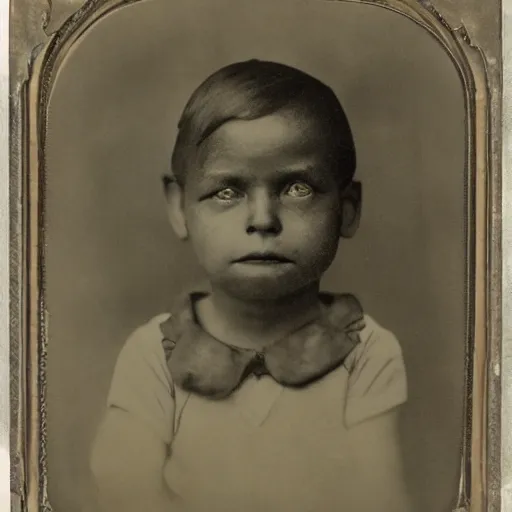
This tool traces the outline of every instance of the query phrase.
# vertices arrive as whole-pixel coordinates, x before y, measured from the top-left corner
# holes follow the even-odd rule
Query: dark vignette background
[[[360,231],[354,240],[342,242],[338,257],[323,283],[327,290],[356,292],[369,314],[396,333],[402,344],[409,376],[410,400],[404,411],[402,429],[409,482],[417,503],[415,511],[448,512],[456,491],[461,436],[464,353],[464,107],[461,83],[447,55],[430,35],[402,16],[377,7],[338,2],[208,0],[147,0],[119,10],[102,21],[74,48],[58,78],[50,105],[48,157],[48,219],[47,296],[50,315],[48,369],[48,446],[49,496],[55,512],[83,511],[91,500],[87,464],[88,449],[102,411],[115,359],[129,332],[154,315],[167,310],[175,295],[201,275],[187,246],[177,242],[167,223],[159,178],[168,168],[178,115],[193,88],[211,72],[228,63],[253,57],[277,60],[306,70],[331,85],[341,98],[354,129],[359,158],[358,177],[364,184],[364,212]]]

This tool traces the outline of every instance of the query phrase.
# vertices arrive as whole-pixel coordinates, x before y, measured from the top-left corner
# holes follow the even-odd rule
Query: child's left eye
[[[307,197],[313,193],[313,189],[307,184],[302,182],[298,182],[291,184],[288,188],[286,192],[289,196],[296,198],[300,198]]]
[[[232,188],[225,188],[215,193],[213,197],[218,200],[223,202],[227,202],[232,201],[238,198],[240,195],[237,191]]]

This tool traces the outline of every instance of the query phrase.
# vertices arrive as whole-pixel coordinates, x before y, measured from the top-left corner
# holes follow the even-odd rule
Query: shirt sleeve
[[[128,339],[118,356],[113,375],[107,401],[107,408],[118,408],[127,412],[146,424],[158,436],[167,444],[172,440],[174,417],[174,393],[172,381],[166,362],[159,325],[167,317],[163,315],[155,318],[145,325],[136,330]]]
[[[391,332],[384,329],[370,318],[366,317],[366,325],[361,334],[361,342],[352,353],[348,362],[349,378],[345,414],[345,420],[348,427],[352,426],[389,411],[406,402],[407,398],[407,377],[401,348],[396,338]]]

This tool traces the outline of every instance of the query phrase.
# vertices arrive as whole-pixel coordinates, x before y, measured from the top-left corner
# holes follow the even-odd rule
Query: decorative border
[[[503,65],[503,106],[502,185],[502,258],[503,263],[502,284],[503,299],[501,311],[503,326],[502,365],[502,402],[501,406],[502,416],[501,445],[501,473],[502,477],[501,498],[502,511],[512,510],[512,430],[510,426],[512,422],[512,279],[512,3],[504,2],[502,9]]]
[[[8,103],[9,77],[9,0],[0,0],[0,168],[2,172],[0,188],[0,305],[0,510],[8,510],[10,505],[9,483],[8,479],[9,469],[9,329],[9,197],[8,177],[9,159],[9,107]]]
[[[11,45],[11,196],[11,273],[10,277],[11,303],[10,323],[11,327],[11,486],[14,510],[52,511],[46,493],[46,385],[45,234],[45,166],[46,116],[49,96],[56,73],[70,49],[89,27],[106,14],[140,0],[63,0],[12,0],[11,25],[15,35]],[[500,367],[501,317],[497,311],[501,305],[501,242],[499,201],[501,190],[499,148],[500,87],[499,52],[495,40],[473,43],[463,24],[452,29],[453,19],[460,20],[449,0],[438,0],[437,5],[446,4],[446,18],[427,0],[310,0],[320,1],[355,2],[380,6],[404,15],[431,33],[446,50],[458,72],[465,90],[467,143],[466,160],[468,172],[466,186],[467,226],[466,304],[467,308],[466,393],[466,420],[457,511],[479,512],[500,510]],[[477,3],[472,0],[458,1],[462,5],[472,4],[473,19],[481,19]],[[486,10],[491,2],[486,0]]]

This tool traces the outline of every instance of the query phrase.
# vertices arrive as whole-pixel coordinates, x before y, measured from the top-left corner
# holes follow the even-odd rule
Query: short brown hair
[[[342,182],[347,183],[352,180],[356,166],[355,148],[351,129],[343,108],[332,89],[319,80],[300,70],[280,63],[252,59],[247,61],[235,63],[222,68],[207,78],[194,92],[186,105],[178,125],[178,133],[172,156],[172,171],[175,179],[180,183],[184,183],[186,172],[192,156],[206,139],[222,125],[232,120],[254,120],[274,113],[285,108],[291,108],[299,110],[320,123],[322,132],[333,141],[329,148],[329,158],[334,160]]]

